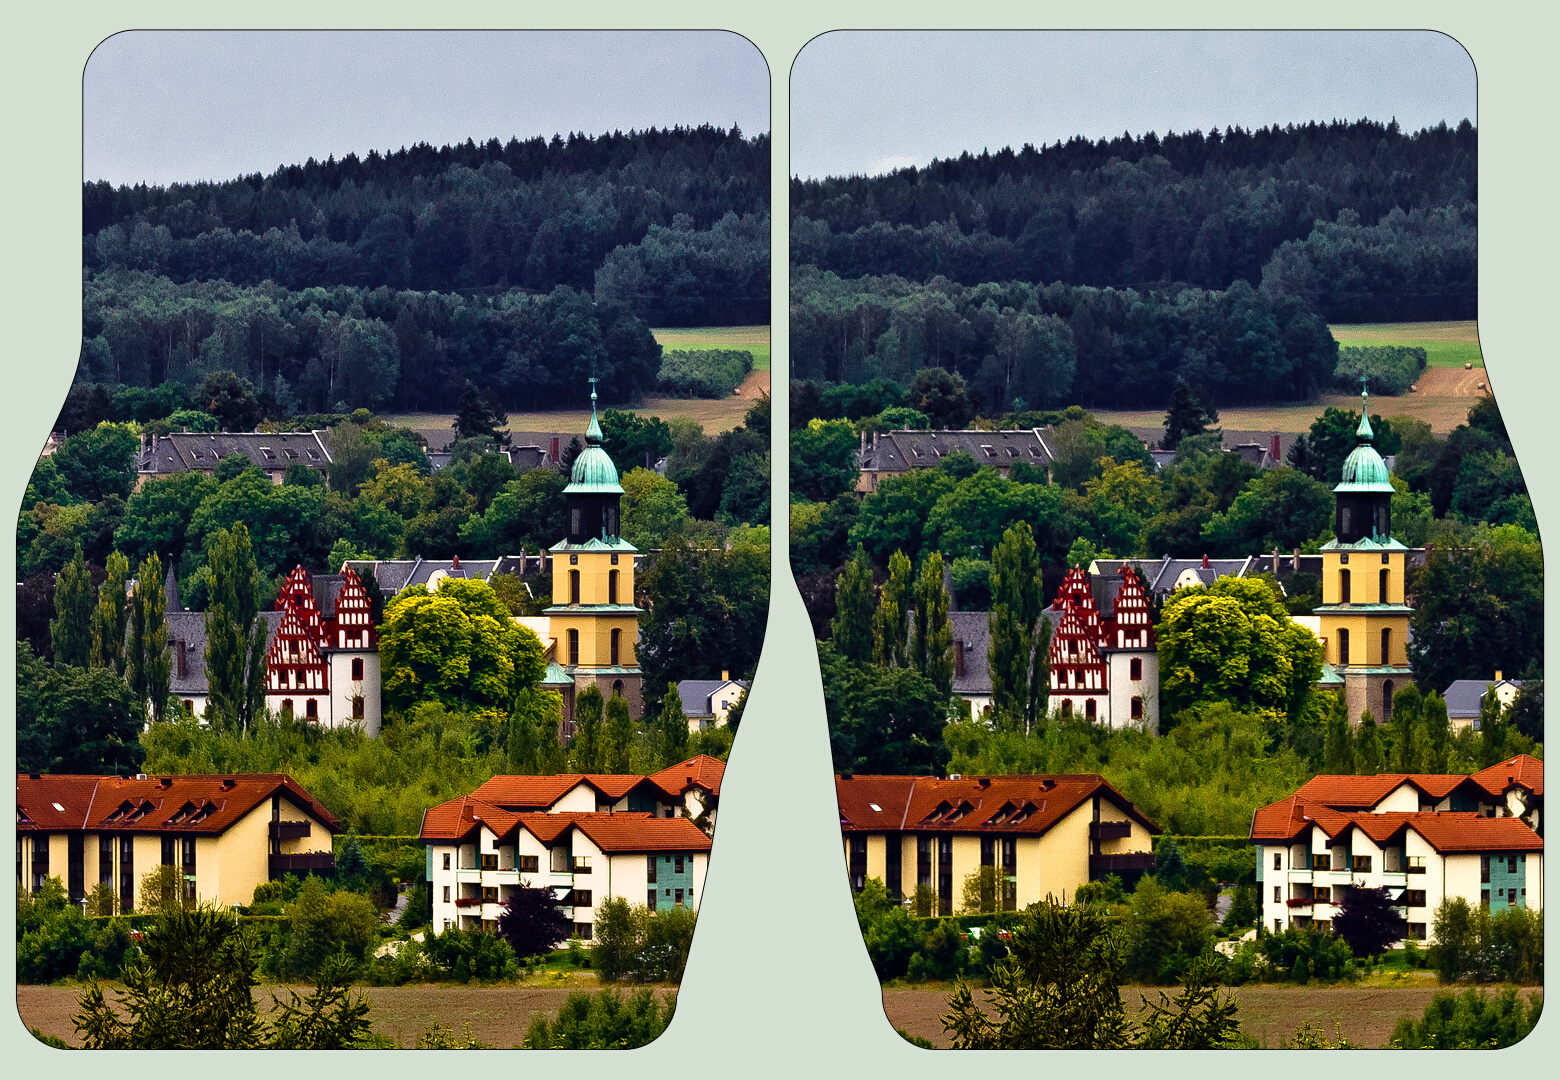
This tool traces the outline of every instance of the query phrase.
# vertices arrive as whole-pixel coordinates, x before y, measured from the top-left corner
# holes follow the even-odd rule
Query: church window
[[[1389,602],[1388,598],[1389,590],[1389,570],[1384,568],[1379,573],[1379,602],[1385,604]]]
[[[622,697],[624,692],[624,683],[622,679],[614,680],[612,687],[612,697]]]
[[[606,518],[606,526],[605,530],[608,536],[616,536],[618,530],[617,519],[618,513],[616,509],[610,506],[606,508],[605,516]]]
[[[1351,508],[1345,504],[1341,511],[1341,530],[1342,534],[1347,535],[1351,530]]]
[[[579,604],[581,601],[581,580],[580,571],[576,570],[570,570],[570,604]]]
[[[611,630],[610,645],[610,663],[614,666],[618,666],[620,655],[621,629],[615,628]]]
[[[571,665],[578,665],[580,661],[580,653],[579,630],[570,628],[568,633],[569,661]]]
[[[1340,570],[1340,603],[1351,603],[1351,575],[1349,570]]]
[[[608,604],[616,604],[618,601],[618,594],[619,570],[609,570],[608,587]]]
[[[576,536],[581,532],[582,524],[581,508],[576,507],[570,508],[570,532],[571,536]]]
[[[1381,664],[1386,667],[1392,663],[1391,656],[1391,628],[1383,628],[1381,631]]]
[[[1340,665],[1349,665],[1349,630],[1342,627],[1339,631],[1339,661]]]

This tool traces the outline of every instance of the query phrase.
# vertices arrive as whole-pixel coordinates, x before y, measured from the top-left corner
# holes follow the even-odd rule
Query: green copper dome
[[[1380,492],[1389,494],[1394,491],[1386,464],[1372,444],[1373,434],[1368,415],[1368,394],[1362,386],[1362,417],[1356,432],[1357,445],[1344,462],[1339,483],[1333,490],[1337,492]]]
[[[601,446],[604,437],[596,413],[596,394],[593,386],[591,397],[592,403],[592,415],[586,434],[586,447],[574,460],[571,471],[571,481],[564,494],[623,494],[616,467],[609,455]]]

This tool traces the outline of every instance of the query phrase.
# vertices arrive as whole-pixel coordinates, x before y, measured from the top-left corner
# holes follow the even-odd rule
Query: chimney
[[[879,440],[879,434],[875,429],[872,433],[872,450],[877,451]]]
[[[549,441],[549,462],[554,465],[561,463],[560,442],[560,438],[556,435],[552,435]]]
[[[722,672],[722,682],[730,681],[730,675],[729,670],[723,669]]]
[[[1275,433],[1270,436],[1270,453],[1272,460],[1276,463],[1281,463],[1281,443],[1279,435]]]
[[[1205,569],[1209,568],[1210,565],[1208,556],[1205,553],[1202,557],[1201,567]]]
[[[1298,573],[1300,566],[1299,562],[1300,554],[1300,548],[1296,546],[1293,550],[1293,559],[1291,567],[1292,571]]]
[[[460,570],[460,561],[458,556],[454,556],[452,559],[452,570]]]
[[[861,447],[860,452],[865,455],[867,447],[868,434],[864,427],[860,434]]]
[[[177,639],[175,645],[176,645],[177,667],[177,676],[182,679],[187,677],[187,641],[183,639]]]
[[[1275,576],[1278,575],[1280,567],[1280,556],[1278,547],[1276,545],[1272,557],[1272,571]]]
[[[1503,673],[1500,669],[1495,672],[1495,681],[1498,683],[1503,681]]]

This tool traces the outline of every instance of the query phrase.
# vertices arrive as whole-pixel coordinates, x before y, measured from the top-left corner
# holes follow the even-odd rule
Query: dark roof
[[[733,683],[744,690],[749,689],[750,683],[744,680],[682,680],[677,685],[678,694],[683,704],[684,714],[689,717],[710,716],[715,713],[712,707],[714,694],[723,687]],[[701,711],[691,711],[697,706]]]
[[[960,676],[956,674],[952,684],[955,693],[967,695],[982,695],[991,693],[991,682],[988,667],[989,633],[989,612],[949,611],[952,638],[964,642],[964,674]]]
[[[1521,680],[1503,680],[1499,683],[1492,679],[1463,679],[1452,682],[1443,695],[1447,708],[1448,718],[1476,718],[1480,715],[1482,699],[1492,685],[1497,686],[1510,684],[1520,690],[1523,684]]]
[[[835,779],[843,832],[929,831],[938,832],[1043,834],[1097,793],[1153,834],[1163,831],[1099,775],[1085,774],[963,777],[959,779],[904,776],[859,776]]]
[[[487,580],[495,573],[522,574],[526,572],[526,564],[530,562],[534,571],[540,568],[535,556],[508,555],[493,559],[461,559],[457,569],[454,559],[424,559],[351,560],[350,564],[361,577],[366,571],[373,574],[383,594],[388,597],[412,585],[426,585],[433,574],[442,570],[446,576]]]
[[[219,835],[279,791],[335,833],[341,824],[289,775],[261,774],[153,776],[141,778],[110,776],[17,774],[18,829],[26,831],[88,831],[187,832],[200,835]],[[188,804],[193,804],[196,821],[177,820]]]
[[[170,668],[170,693],[202,695],[209,693],[209,683],[204,666],[206,645],[205,612],[168,611],[166,616],[169,647],[173,654],[173,662]],[[258,616],[267,626],[266,646],[267,650],[285,613],[280,611],[261,611]],[[179,677],[176,650],[178,640],[186,641],[186,672],[184,677]]]
[[[173,433],[157,438],[137,455],[138,472],[157,475],[189,471],[210,472],[221,458],[237,452],[265,471],[281,471],[296,462],[322,470],[330,465],[328,446],[321,430],[304,433]]]
[[[943,456],[961,450],[971,455],[980,464],[1005,470],[1018,461],[1048,468],[1055,456],[1037,428],[1005,431],[959,430],[926,431],[904,430],[879,434],[875,446],[870,440],[859,456],[861,469],[888,472],[903,472],[913,468],[934,468]]]

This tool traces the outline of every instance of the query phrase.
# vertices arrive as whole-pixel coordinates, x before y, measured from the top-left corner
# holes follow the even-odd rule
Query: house
[[[1001,475],[1007,476],[1013,464],[1021,461],[1047,471],[1056,459],[1040,428],[1005,431],[966,430],[923,431],[915,430],[863,433],[858,457],[859,475],[856,491],[874,492],[883,478],[905,474],[915,468],[935,468],[948,454],[960,451],[968,453],[979,465],[995,467]]]
[[[696,821],[708,812],[706,831],[711,831],[725,765],[720,760],[701,753],[648,776],[621,774],[502,775],[491,778],[472,793],[472,797],[509,812],[637,812],[659,817],[683,815]]]
[[[710,837],[680,812],[684,793],[664,787],[655,777],[570,774],[556,777],[495,776],[471,794],[426,810],[419,833],[426,850],[426,874],[433,892],[433,926],[494,929],[503,904],[521,887],[549,887],[568,911],[578,937],[590,941],[596,913],[608,899],[618,897],[659,910],[697,906],[707,871]],[[695,774],[704,770],[695,758],[686,764]],[[718,771],[712,779],[718,792]]]
[[[723,671],[720,680],[682,680],[676,686],[687,719],[690,732],[696,732],[705,728],[724,725],[730,711],[745,695],[750,685],[747,680],[731,680],[729,671]]]
[[[204,715],[211,695],[205,666],[206,638],[206,613],[184,610],[174,570],[171,566],[165,578],[165,616],[170,654],[169,691],[191,714],[198,717]],[[257,612],[257,617],[267,626],[267,649],[284,616],[281,611]]]
[[[1447,708],[1448,718],[1454,731],[1459,731],[1470,727],[1475,730],[1479,729],[1483,697],[1493,688],[1503,710],[1509,707],[1524,683],[1519,680],[1504,680],[1502,671],[1496,671],[1493,681],[1465,679],[1452,682],[1443,695]]]
[[[143,436],[136,461],[138,475],[134,490],[139,490],[146,482],[183,472],[198,472],[211,476],[221,458],[234,454],[245,457],[277,484],[281,483],[288,468],[296,463],[327,474],[331,463],[328,429],[308,432],[193,433],[187,432]]]
[[[251,902],[256,885],[288,874],[333,870],[332,839],[341,824],[308,792],[285,774],[152,776],[17,775],[18,887],[38,891],[47,877],[60,877],[72,902],[84,900],[98,883],[112,887],[124,913],[137,908],[142,877],[162,865],[180,866],[188,899],[228,906]]]
[[[1497,912],[1507,906],[1542,907],[1542,762],[1527,755],[1519,755],[1472,775],[1384,774],[1373,776],[1316,776],[1290,797],[1255,811],[1250,835],[1257,852],[1257,880],[1264,910],[1262,925],[1280,931],[1287,926],[1329,925],[1348,887],[1387,887],[1409,920],[1410,936],[1423,941],[1441,899],[1454,895]]]
[[[949,615],[954,664],[953,691],[956,696],[968,703],[973,717],[979,717],[990,708],[992,687],[988,665],[990,639],[989,612],[950,610]]]
[[[707,833],[712,834],[718,811],[719,791],[726,763],[709,755],[699,754],[650,775],[648,779],[662,791],[675,797],[681,808],[681,812]]]
[[[843,842],[852,890],[860,891],[869,877],[882,880],[891,899],[908,899],[923,887],[931,890],[941,915],[961,909],[966,881],[990,866],[1000,888],[992,901],[999,910],[1018,910],[1050,896],[1066,901],[1082,883],[1114,873],[1134,877],[1153,868],[1152,837],[1163,831],[1098,775],[976,777],[836,776],[836,786]]]

